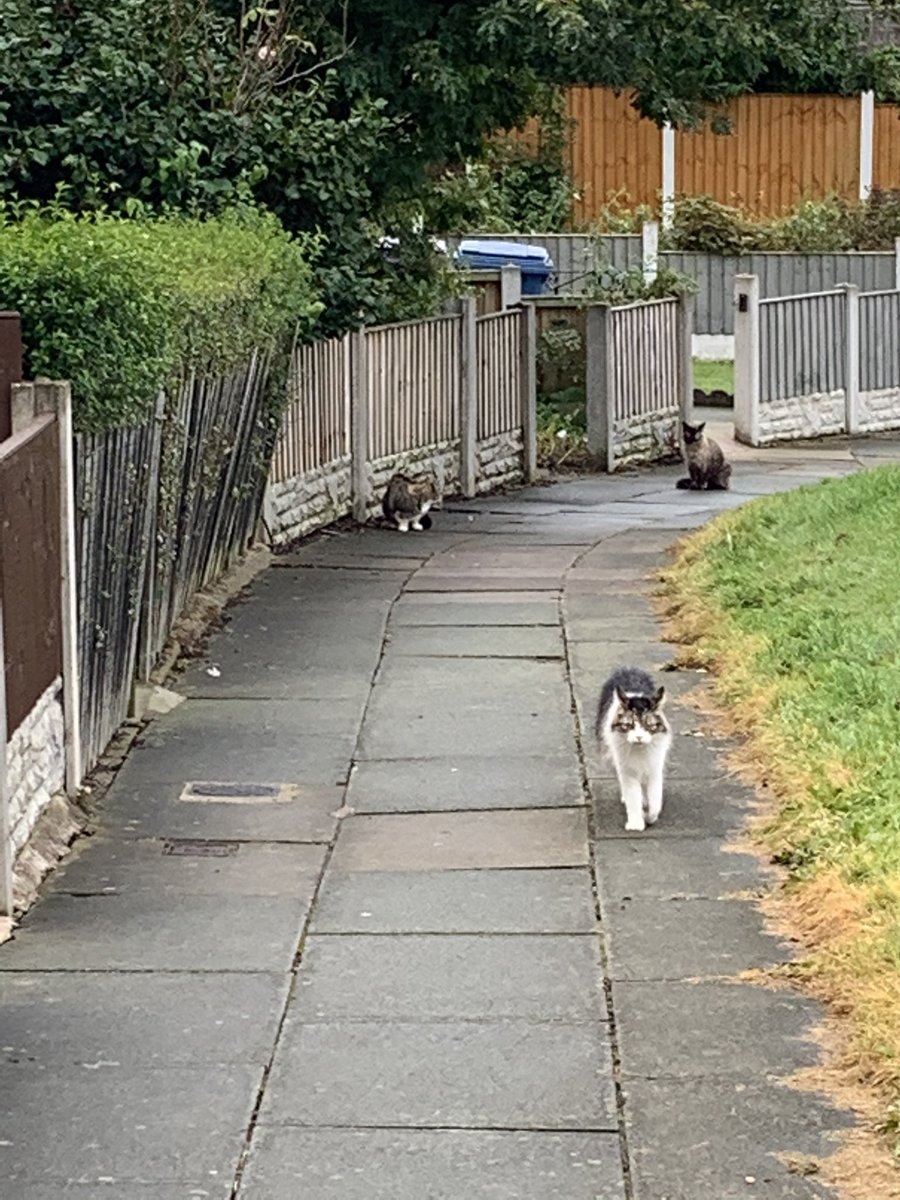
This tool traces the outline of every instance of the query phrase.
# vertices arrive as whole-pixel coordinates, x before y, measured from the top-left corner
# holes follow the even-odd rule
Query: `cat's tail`
[[[710,490],[728,490],[730,486],[730,481],[732,473],[732,466],[726,462],[718,472],[713,480],[711,480],[708,486]]]

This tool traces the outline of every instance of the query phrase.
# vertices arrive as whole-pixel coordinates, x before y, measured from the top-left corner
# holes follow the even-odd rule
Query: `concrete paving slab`
[[[190,700],[149,725],[135,744],[130,757],[145,781],[174,779],[249,782],[264,780],[297,783],[333,783],[346,777],[357,734],[348,724],[340,734],[328,734],[318,717],[312,732],[304,732],[292,703],[263,700]],[[319,705],[319,712],[325,714],[328,705]]]
[[[666,778],[671,779],[695,780],[698,785],[696,791],[698,799],[702,799],[701,781],[706,781],[705,788],[719,787],[717,782],[726,776],[727,755],[735,743],[704,734],[704,722],[698,715],[682,708],[678,710],[673,722],[674,730],[672,745],[666,766]],[[611,780],[615,778],[614,768],[595,738],[585,738],[584,748],[587,770],[591,779]],[[750,795],[746,786],[743,790],[745,798]]]
[[[751,1078],[786,1077],[817,1062],[819,1052],[809,1033],[823,1015],[820,1006],[794,993],[749,984],[669,981],[662,983],[616,982],[614,996],[623,1076],[668,1077],[712,1079],[723,1077]]]
[[[347,791],[347,802],[358,813],[449,811],[477,809],[568,807],[585,803],[577,760],[571,749],[555,757],[507,756],[498,752],[492,756],[454,756],[381,761],[371,760],[356,762]],[[424,743],[419,749],[420,755],[428,752]]]
[[[333,838],[337,825],[334,814],[343,804],[344,786],[329,784],[295,784],[284,798],[250,803],[181,800],[187,781],[183,779],[157,779],[164,771],[156,760],[149,757],[143,760],[127,759],[105,800],[102,825],[105,832],[118,836],[142,838],[191,838],[248,842],[269,841],[308,843],[327,843]],[[257,779],[255,783],[281,783],[271,779]]]
[[[386,653],[392,655],[415,656],[504,658],[509,657],[530,659],[541,658],[564,658],[564,647],[561,629],[542,626],[521,626],[500,627],[467,625],[459,627],[444,625],[439,627],[409,628],[393,626],[387,644]]]
[[[209,1064],[255,1064],[262,1069],[270,1057],[290,982],[285,974],[245,974],[189,975],[70,972],[54,970],[41,973],[0,972],[0,1008],[3,1024],[3,1058],[7,1063],[33,1064],[36,1069],[78,1069],[101,1072],[110,1067],[182,1067]]]
[[[658,1200],[662,1195],[673,1200],[745,1200],[750,1194],[786,1200],[829,1200],[831,1194],[817,1181],[792,1174],[776,1154],[789,1152],[815,1156],[830,1153],[835,1147],[826,1134],[847,1124],[847,1120],[813,1096],[748,1078],[742,1081],[627,1080],[624,1087],[635,1200]]]
[[[117,841],[106,838],[83,839],[75,854],[51,878],[48,887],[53,892],[80,896],[103,895],[134,895],[147,892],[160,895],[220,896],[294,896],[299,892],[309,894],[315,887],[324,863],[325,847],[310,845],[207,843],[152,841]]]
[[[232,1180],[262,1072],[251,1065],[138,1071],[110,1064],[97,1070],[78,1068],[52,1071],[2,1063],[0,1067],[0,1127],[4,1132],[0,1151],[0,1191],[18,1200],[18,1180],[44,1184],[49,1180],[72,1179],[95,1184],[111,1178],[124,1185],[137,1180],[169,1184],[187,1180],[217,1188],[222,1179]]]
[[[425,696],[417,695],[399,700],[393,690],[376,688],[356,754],[357,760],[407,759],[421,756],[426,750],[443,759],[457,753],[461,747],[474,756],[485,757],[496,751],[506,757],[531,755],[553,760],[563,757],[572,744],[572,723],[568,707],[528,696],[522,701],[530,707],[524,711],[494,703],[467,704],[463,711],[452,705],[440,709]],[[522,660],[468,659],[490,664]],[[436,663],[453,661],[432,659]]]
[[[554,600],[535,599],[513,593],[493,593],[487,599],[483,594],[455,593],[405,599],[395,605],[391,618],[391,630],[398,627],[485,625],[494,627],[519,626],[550,626],[556,629],[559,624],[558,603]]]
[[[609,931],[610,952],[609,975],[614,980],[648,981],[693,979],[703,977],[733,977],[745,970],[770,966],[791,959],[790,948],[774,936],[763,932],[759,914],[748,900],[670,900],[665,902],[637,897],[603,906],[603,918]]]
[[[254,1139],[241,1193],[241,1200],[296,1200],[300,1195],[322,1200],[459,1200],[460,1195],[477,1200],[618,1200],[624,1198],[617,1136],[600,1134],[457,1130],[313,1130],[263,1127]]]
[[[205,1179],[187,1180],[179,1184],[143,1183],[122,1183],[112,1179],[105,1182],[81,1183],[62,1178],[51,1183],[37,1183],[20,1178],[8,1181],[16,1200],[230,1200],[231,1188],[230,1182]]]
[[[767,881],[767,875],[754,855],[726,852],[721,840],[715,837],[652,839],[607,839],[596,846],[596,871],[599,889],[608,902],[617,903],[627,898],[655,898],[664,901],[678,896],[707,899],[719,899],[763,887]]]
[[[560,662],[515,660],[485,662],[477,659],[437,661],[429,657],[396,656],[383,663],[373,690],[373,702],[377,703],[381,694],[393,693],[390,697],[391,703],[409,710],[421,710],[429,706],[451,710],[455,707],[467,707],[499,703],[513,711],[537,711],[553,703],[568,702],[569,689],[564,666]]]
[[[581,866],[588,861],[586,811],[582,808],[409,815],[354,816],[345,821],[332,860],[335,871],[418,871]]]
[[[12,941],[4,945],[0,960],[0,972],[14,970],[153,971],[240,971],[283,972],[290,969],[312,894],[293,897],[242,896],[230,901],[221,896],[174,895],[157,897],[143,892],[126,896],[82,897],[50,895],[26,917]]]
[[[650,615],[622,615],[615,617],[603,615],[580,615],[569,607],[567,602],[565,621],[566,638],[571,642],[596,642],[608,644],[626,643],[639,645],[659,640],[659,623]],[[602,611],[602,604],[590,604],[591,613]],[[579,595],[578,600],[584,599]]]
[[[683,840],[714,836],[724,838],[733,837],[745,826],[747,819],[754,811],[752,797],[744,787],[724,777],[711,776],[705,780],[689,775],[681,775],[673,768],[669,773],[664,790],[664,806],[658,822],[640,833],[628,832],[624,829],[624,809],[619,798],[619,784],[611,778],[590,781],[596,817],[595,831],[598,841],[605,844],[607,839],[623,839],[640,846],[650,841],[670,841],[679,846]]]
[[[366,872],[350,874],[329,870],[315,909],[311,927],[313,933],[586,933],[595,931],[596,922],[590,876],[584,868],[569,869],[409,872]]]
[[[306,1025],[288,1019],[259,1117],[263,1125],[358,1127],[478,1128],[613,1131],[616,1127],[616,1108],[609,1048],[602,1025],[508,1021],[496,1023],[389,1024],[359,1023]]]
[[[561,583],[561,574],[557,572],[512,573],[506,572],[489,575],[477,571],[467,574],[447,574],[429,570],[425,568],[414,576],[406,586],[407,593],[443,593],[456,591],[473,592],[509,591],[512,586],[519,591],[533,593],[557,593]]]
[[[604,1021],[606,1016],[600,971],[600,947],[595,935],[315,935],[306,942],[292,1006],[294,1017],[307,1023],[355,1019],[389,1022],[457,1020]]]

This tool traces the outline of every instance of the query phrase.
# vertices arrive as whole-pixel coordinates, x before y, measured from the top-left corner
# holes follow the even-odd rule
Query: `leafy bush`
[[[650,300],[656,300],[693,294],[698,290],[696,281],[689,276],[668,268],[660,268],[655,279],[650,282],[645,281],[642,268],[639,264],[625,271],[606,263],[598,271],[592,280],[588,280],[583,297],[588,300],[602,301],[612,305],[618,305]]]
[[[5,306],[21,312],[28,375],[71,379],[77,429],[98,430],[142,419],[151,408],[157,392],[185,370],[221,373],[248,356],[253,348],[275,350],[298,327],[307,334],[320,309],[308,261],[315,242],[290,237],[275,218],[248,208],[200,221],[179,216],[128,219],[99,214],[80,218],[53,207],[28,211],[17,220],[7,212],[0,228],[0,292]]]
[[[782,216],[765,220],[753,219],[736,207],[725,205],[707,196],[681,198],[677,201],[672,228],[661,238],[665,249],[735,255],[756,251],[782,251],[798,253],[833,253],[853,250],[890,251],[900,234],[900,192],[875,188],[867,200],[854,204],[834,195],[821,200],[805,200]]]

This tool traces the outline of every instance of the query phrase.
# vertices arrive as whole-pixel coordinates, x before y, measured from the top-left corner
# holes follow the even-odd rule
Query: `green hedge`
[[[220,374],[248,356],[251,350],[282,348],[297,326],[308,332],[321,309],[309,261],[316,248],[313,240],[289,236],[275,217],[245,208],[202,220],[176,216],[153,219],[96,215],[76,217],[54,209],[29,212],[17,220],[8,215],[0,226],[0,306],[21,312],[28,376],[72,380],[76,428],[94,432],[143,419],[151,410],[157,393],[188,370]]]

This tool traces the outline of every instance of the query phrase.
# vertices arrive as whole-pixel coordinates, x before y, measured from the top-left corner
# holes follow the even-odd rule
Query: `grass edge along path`
[[[661,595],[668,639],[678,644],[677,662],[711,670],[714,708],[726,730],[742,738],[732,764],[771,801],[750,834],[788,872],[773,904],[808,949],[805,957],[787,969],[791,978],[822,1001],[841,1022],[839,1072],[849,1086],[864,1085],[886,1150],[900,1158],[900,467],[883,467],[758,500],[726,513],[680,543],[674,564],[663,572]],[[877,1196],[871,1174],[859,1195]],[[900,1196],[900,1173],[896,1190],[877,1190],[878,1195]]]

